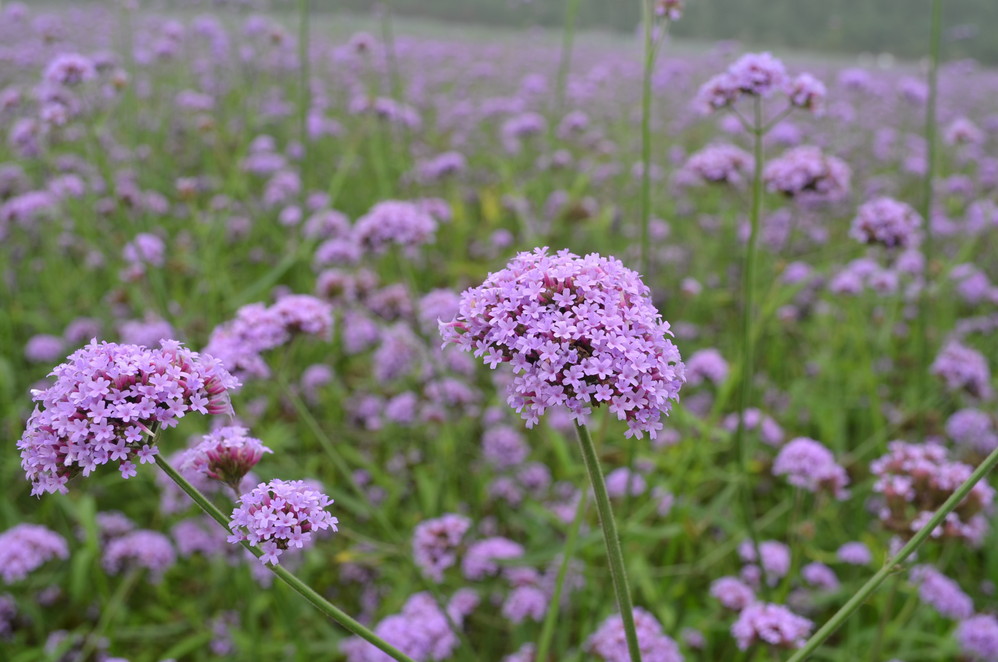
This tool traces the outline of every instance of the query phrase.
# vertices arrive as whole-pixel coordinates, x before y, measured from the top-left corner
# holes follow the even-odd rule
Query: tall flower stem
[[[563,115],[565,99],[567,80],[571,65],[574,33],[575,29],[575,18],[581,0],[566,0],[563,37],[557,80],[555,113],[559,116]]]
[[[299,18],[299,33],[298,37],[299,57],[299,139],[302,151],[301,158],[301,173],[302,207],[304,212],[304,203],[307,197],[311,166],[309,155],[308,115],[311,107],[311,88],[309,16],[309,10],[310,0],[298,0]]]
[[[614,591],[624,630],[631,662],[640,662],[641,658],[633,615],[633,607],[618,533],[599,460],[589,431],[584,425],[576,424],[576,430],[583,458],[591,483],[603,533]]]
[[[416,662],[411,658],[403,653],[331,603],[293,574],[280,565],[267,564],[267,568],[329,618],[335,621],[348,631],[365,640],[399,662]],[[166,461],[158,454],[155,459],[158,466],[208,515],[227,531],[231,533],[227,518],[211,501],[181,475]],[[258,558],[263,554],[257,547],[250,546],[246,541],[241,541],[242,546]]]
[[[656,52],[656,45],[653,33],[654,16],[651,5],[651,0],[641,0],[644,32],[644,60],[642,86],[641,127],[641,160],[642,164],[640,198],[641,229],[640,242],[640,271],[645,278],[649,278],[650,258],[649,231],[651,212],[651,113],[652,81]]]
[[[754,122],[750,127],[753,137],[753,173],[750,214],[750,232],[746,249],[742,279],[742,301],[743,305],[740,328],[741,336],[741,362],[737,408],[738,420],[734,441],[743,483],[740,492],[740,502],[743,517],[763,579],[762,585],[766,587],[765,572],[759,550],[758,534],[755,527],[748,484],[748,475],[752,446],[745,438],[745,413],[751,400],[752,380],[754,375],[753,318],[755,268],[763,192],[762,181],[763,149],[763,138],[765,131],[762,114],[762,101],[757,96],[754,100]]]
[[[927,162],[924,176],[921,214],[925,222],[923,257],[924,262],[922,287],[919,298],[918,321],[918,345],[919,351],[918,374],[918,395],[917,405],[920,409],[928,398],[929,342],[928,331],[931,303],[932,260],[934,251],[932,225],[933,185],[936,169],[937,133],[938,66],[940,57],[942,0],[932,0],[928,86],[924,133],[925,134]],[[925,413],[919,417],[921,433],[925,434]]]
[[[986,476],[998,463],[998,449],[994,449],[968,478],[940,507],[933,516],[874,576],[870,578],[850,600],[791,657],[787,662],[803,662],[829,637],[872,595],[888,576],[901,570],[900,565],[923,544],[930,535],[944,520],[967,496],[976,484]]]

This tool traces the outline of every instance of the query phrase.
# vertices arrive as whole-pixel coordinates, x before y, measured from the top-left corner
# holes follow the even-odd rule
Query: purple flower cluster
[[[746,182],[753,172],[753,156],[735,145],[727,144],[714,144],[707,146],[690,156],[682,170],[683,177],[697,178],[708,183],[723,183],[740,186]]]
[[[661,624],[648,612],[639,607],[632,610],[641,658],[646,662],[682,662],[684,658],[674,640],[664,634]],[[627,662],[631,659],[628,652],[622,619],[618,613],[607,618],[596,631],[587,640],[585,648],[605,662]]]
[[[958,411],[951,415],[947,421],[945,427],[947,435],[960,446],[977,453],[986,454],[998,447],[998,434],[993,417],[980,409],[966,408]]]
[[[466,517],[455,514],[447,514],[437,518],[423,521],[415,528],[412,541],[414,561],[426,576],[439,583],[443,581],[443,572],[457,563],[457,552],[464,536],[471,526],[471,521]]]
[[[990,614],[979,614],[962,621],[956,629],[956,638],[963,652],[976,662],[992,662],[998,659],[998,618]]]
[[[525,551],[522,545],[506,538],[500,537],[493,537],[471,543],[467,549],[462,560],[462,572],[466,579],[477,580],[499,573],[501,568],[499,561],[508,560],[522,557]]]
[[[304,481],[285,481],[276,479],[266,483],[261,483],[250,492],[242,495],[231,516],[230,527],[233,532],[228,542],[237,543],[245,540],[252,546],[261,548],[263,555],[259,558],[262,562],[276,565],[282,553],[290,547],[301,549],[310,542],[314,532],[324,530],[337,531],[338,520],[324,509],[333,501]]]
[[[205,435],[197,445],[185,451],[180,462],[180,467],[201,473],[212,479],[228,484],[238,493],[241,480],[260,460],[264,453],[272,453],[271,449],[264,446],[260,440],[249,436],[246,428],[235,426],[225,426]]]
[[[919,596],[922,601],[931,606],[942,616],[956,620],[961,620],[971,617],[974,611],[972,599],[964,592],[957,583],[932,566],[926,565],[920,565],[911,569],[910,574],[911,579],[919,588]]]
[[[745,54],[735,62],[724,72],[713,77],[700,88],[697,97],[697,104],[702,110],[709,112],[731,106],[744,96],[768,97],[786,85],[788,78],[785,67],[782,62],[767,52]]]
[[[726,576],[713,581],[710,588],[710,595],[719,601],[724,608],[739,612],[756,601],[754,589],[736,577]]]
[[[9,584],[22,580],[32,572],[52,559],[67,559],[69,555],[68,547],[63,537],[44,526],[27,523],[20,523],[0,534],[0,578],[4,583]]]
[[[356,220],[353,230],[355,241],[366,250],[376,253],[383,253],[393,244],[405,248],[417,247],[432,241],[438,225],[436,220],[424,205],[414,202],[389,200],[378,203],[363,216]]]
[[[847,497],[848,493],[845,488],[849,481],[848,476],[843,468],[835,462],[834,456],[824,445],[812,439],[801,437],[792,440],[782,447],[773,464],[772,473],[777,476],[784,475],[790,484],[813,493],[826,490],[840,500]]]
[[[333,325],[332,305],[317,298],[307,295],[287,295],[269,307],[259,302],[240,307],[234,319],[215,328],[205,349],[207,353],[219,358],[228,369],[237,375],[266,378],[271,372],[260,354],[285,344],[296,334],[314,335],[327,340],[331,337]]]
[[[137,456],[141,462],[151,462],[158,449],[146,439],[156,427],[172,428],[187,413],[215,414],[231,412],[227,391],[239,387],[239,382],[226,371],[216,359],[190,351],[175,341],[163,341],[159,349],[93,341],[54,369],[55,384],[32,392],[33,399],[38,403],[18,444],[27,478],[33,485],[32,494],[67,491],[66,482],[77,474],[89,475],[97,466],[118,460],[123,477],[135,475],[135,465],[131,460]]]
[[[782,155],[770,161],[763,170],[763,178],[769,191],[781,193],[788,197],[806,200],[823,200],[834,201],[845,197],[850,188],[851,170],[847,164],[839,158],[824,154],[817,146],[803,145],[788,150]]]
[[[903,248],[913,245],[917,238],[917,230],[921,223],[921,219],[917,212],[907,204],[888,197],[879,197],[867,202],[860,206],[852,223],[850,236],[861,243],[882,245],[888,248]]]
[[[771,585],[776,585],[780,579],[787,575],[791,566],[791,552],[789,546],[783,543],[772,540],[758,542],[758,549],[762,559],[762,568],[765,572],[766,581]],[[757,562],[756,550],[751,540],[745,540],[738,546],[738,554],[747,565],[742,569],[742,578],[752,586],[760,586],[761,572]]]
[[[169,538],[159,532],[148,530],[136,530],[113,539],[104,547],[102,564],[109,573],[117,574],[129,569],[147,569],[151,574],[154,582],[160,580],[165,572],[175,563],[176,555]]]
[[[949,460],[946,449],[938,443],[929,442],[919,445],[894,440],[889,445],[889,453],[871,463],[871,471],[877,478],[873,490],[883,495],[884,503],[877,515],[887,528],[902,534],[911,535],[925,524],[952,493],[969,477],[973,470],[969,465]],[[968,495],[930,535],[934,538],[958,538],[978,546],[987,532],[988,524],[985,514],[991,510],[995,492],[986,482],[978,482]]]
[[[942,378],[947,388],[951,391],[963,391],[976,398],[983,400],[990,400],[993,395],[990,370],[987,360],[983,354],[956,341],[952,341],[946,345],[934,361],[930,368],[932,374]]]
[[[757,602],[742,610],[736,622],[732,625],[731,632],[740,650],[746,650],[754,644],[766,644],[780,648],[795,649],[803,646],[813,627],[813,622],[795,614],[784,606],[776,604]]]
[[[698,385],[708,380],[716,386],[720,385],[726,380],[729,370],[728,363],[717,349],[709,348],[694,352],[685,362],[687,383],[691,386]]]
[[[582,258],[564,250],[551,257],[543,247],[530,253],[520,253],[502,270],[489,276],[481,286],[463,292],[458,319],[440,325],[445,344],[451,343],[484,359],[493,368],[502,363],[511,363],[515,376],[507,387],[507,400],[532,427],[547,409],[560,405],[567,407],[578,422],[586,423],[592,407],[608,402],[610,412],[628,423],[628,437],[648,432],[653,439],[662,426],[660,416],[668,413],[684,380],[684,369],[677,347],[665,337],[671,333],[650,300],[649,290],[635,273],[614,259],[592,254]]]
[[[418,662],[428,662],[448,659],[459,645],[459,639],[450,626],[446,616],[429,593],[417,593],[408,599],[399,613],[386,617],[374,627],[374,633]],[[346,656],[348,662],[393,662],[391,657],[358,637],[352,637],[341,644],[341,650]],[[462,620],[460,613],[450,613],[451,618],[459,625]]]
[[[47,82],[58,85],[74,86],[97,78],[97,70],[95,64],[90,58],[74,53],[63,53],[55,57],[46,67],[43,77]]]

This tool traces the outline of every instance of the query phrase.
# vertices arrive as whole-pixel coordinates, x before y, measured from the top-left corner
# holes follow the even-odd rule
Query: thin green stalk
[[[267,568],[329,618],[335,621],[348,631],[367,641],[399,662],[416,662],[411,658],[403,653],[331,603],[297,577],[282,566],[267,564]],[[205,496],[174,469],[160,454],[155,457],[158,466],[208,515],[231,534],[227,517]],[[241,541],[242,546],[259,559],[262,554],[258,547],[250,546],[247,541]]]
[[[650,260],[649,232],[651,209],[651,184],[650,179],[651,157],[651,87],[655,56],[654,44],[652,31],[653,15],[650,0],[641,0],[644,31],[644,66],[642,83],[641,150],[642,165],[640,199],[640,221],[641,225],[640,246],[640,264],[641,272],[647,280],[649,276]]]
[[[592,486],[601,525],[617,603],[624,630],[631,662],[640,662],[641,658],[633,615],[633,607],[618,533],[599,460],[590,433],[584,425],[576,424],[576,430],[582,455]]]
[[[562,591],[570,563],[574,555],[582,520],[584,516],[588,499],[588,495],[584,490],[580,495],[575,516],[566,541],[550,605],[546,614],[536,649],[534,659],[540,661],[547,660],[556,621],[560,612]]]
[[[931,303],[930,296],[932,275],[933,243],[932,221],[933,185],[936,170],[937,132],[938,67],[940,54],[942,0],[932,0],[929,66],[928,81],[929,92],[927,101],[924,132],[927,145],[927,161],[923,185],[923,193],[921,214],[925,222],[925,234],[923,244],[923,256],[924,262],[922,287],[919,298],[918,323],[918,343],[919,351],[918,374],[918,403],[928,400],[929,381],[928,376],[930,351],[928,333]],[[923,412],[919,419],[919,427],[923,437],[926,433],[926,417]]]
[[[900,565],[921,546],[931,533],[966,497],[975,485],[989,473],[998,463],[998,449],[994,449],[970,476],[944,503],[933,516],[911,539],[903,548],[882,567],[835,615],[807,641],[805,645],[790,658],[787,662],[802,662],[818,649],[877,589],[889,575],[900,570]]]
[[[580,0],[566,0],[564,22],[563,39],[557,78],[555,114],[559,118],[564,112],[564,106],[568,74],[571,66],[573,43],[575,28],[575,18],[578,11]]]
[[[299,16],[299,33],[298,37],[299,55],[299,138],[302,150],[301,159],[301,173],[302,207],[304,213],[310,179],[310,158],[308,126],[308,116],[311,105],[310,43],[309,22],[309,0],[298,0]]]
[[[754,125],[752,125],[754,165],[750,214],[750,233],[747,245],[742,278],[743,291],[742,295],[743,307],[741,318],[741,333],[742,347],[737,410],[738,420],[734,442],[743,481],[739,500],[743,517],[762,575],[764,592],[767,586],[765,569],[761,561],[758,536],[755,526],[748,484],[749,461],[753,445],[746,440],[745,429],[745,413],[751,400],[752,382],[754,371],[752,323],[753,319],[753,302],[756,255],[763,196],[762,181],[763,151],[762,147],[764,131],[761,98],[755,97],[754,102]]]

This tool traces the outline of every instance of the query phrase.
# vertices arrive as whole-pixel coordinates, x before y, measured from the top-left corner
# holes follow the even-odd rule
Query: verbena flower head
[[[229,485],[238,492],[239,485],[243,478],[260,460],[264,453],[272,453],[271,449],[263,445],[260,440],[249,436],[246,428],[235,426],[226,426],[205,435],[197,445],[185,452],[181,465]]]
[[[740,611],[756,601],[755,593],[752,588],[736,577],[726,576],[713,581],[710,588],[710,595],[719,601],[725,608],[736,611]]]
[[[46,81],[55,84],[73,86],[94,79],[97,75],[97,70],[92,60],[82,55],[74,53],[65,53],[57,56],[50,62],[46,68],[43,76]]]
[[[845,488],[849,481],[846,471],[835,462],[834,455],[822,444],[812,439],[801,437],[792,440],[782,447],[774,462],[772,471],[774,475],[785,475],[790,484],[812,492],[826,490],[839,499],[844,499],[848,494]]]
[[[159,581],[164,573],[175,563],[176,555],[169,538],[159,532],[148,530],[136,530],[110,541],[104,549],[102,564],[109,573],[117,574],[129,569],[147,569],[151,573],[153,581]]]
[[[963,652],[970,656],[974,660],[989,662],[998,659],[998,618],[989,614],[979,614],[965,620],[960,623],[956,630],[956,638]]]
[[[648,612],[641,608],[633,608],[633,615],[641,658],[646,662],[682,662],[683,658],[675,641],[663,633],[661,624]],[[585,648],[605,662],[627,662],[631,659],[627,647],[622,618],[618,614],[607,618],[586,642]]]
[[[230,523],[233,535],[229,536],[229,542],[238,543],[244,540],[263,551],[262,562],[276,565],[282,553],[290,547],[300,549],[310,543],[314,532],[324,530],[337,531],[338,520],[324,509],[334,501],[304,481],[285,481],[276,479],[266,483],[261,483],[250,492],[241,496],[238,504],[232,513]]]
[[[789,546],[778,541],[772,540],[758,542],[759,553],[762,558],[762,566],[769,584],[774,585],[789,572],[791,565],[791,552]],[[747,564],[742,573],[743,579],[754,585],[758,584],[760,571],[757,562],[756,550],[751,540],[745,540],[738,546],[738,554]]]
[[[684,0],[656,0],[655,7],[655,11],[656,15],[664,18],[670,21],[676,21],[680,20],[684,6]]]
[[[525,551],[522,545],[503,537],[494,537],[478,541],[470,545],[464,555],[462,562],[462,572],[467,579],[478,580],[500,572],[501,566],[498,561],[522,557]]]
[[[801,576],[804,581],[811,586],[820,589],[830,591],[836,590],[840,584],[835,572],[825,564],[818,562],[812,562],[805,565],[801,570]]]
[[[998,444],[998,434],[993,417],[982,410],[971,408],[964,408],[951,415],[947,421],[945,427],[947,435],[960,446],[982,454],[990,453]]]
[[[763,178],[769,191],[781,193],[789,197],[811,200],[838,200],[845,196],[850,189],[851,170],[845,162],[833,156],[826,155],[817,147],[810,145],[802,145],[788,150],[782,155],[770,161],[763,170]]]
[[[192,352],[173,340],[163,341],[158,349],[94,341],[74,353],[51,373],[57,380],[48,388],[32,391],[33,400],[38,403],[18,444],[27,478],[33,485],[32,494],[67,491],[66,482],[77,474],[89,475],[97,466],[117,461],[124,478],[135,474],[134,458],[150,463],[158,449],[146,439],[155,427],[174,427],[188,413],[214,414],[232,413],[227,391],[238,387],[239,383],[212,357]]]
[[[822,82],[809,73],[801,73],[787,84],[786,91],[792,106],[820,114],[823,110],[827,89]]]
[[[457,552],[465,534],[471,526],[471,521],[466,517],[455,514],[447,514],[437,518],[424,521],[415,527],[412,541],[414,561],[424,574],[438,583],[443,581],[443,572],[457,563]]]
[[[29,574],[49,561],[56,558],[66,560],[69,556],[68,547],[63,537],[44,526],[27,523],[21,523],[0,534],[0,578],[4,583],[9,584],[22,580]]]
[[[922,601],[931,606],[942,616],[956,620],[963,620],[973,615],[973,601],[960,587],[956,582],[943,574],[934,567],[927,565],[920,565],[913,568],[910,572],[911,581],[919,586],[919,596]]]
[[[728,363],[717,349],[709,348],[694,352],[685,363],[687,383],[693,386],[698,385],[705,381],[709,381],[718,386],[726,380],[729,370]]]
[[[747,182],[753,172],[753,158],[751,154],[732,144],[714,144],[707,146],[690,156],[683,168],[683,174],[690,175],[708,183],[723,183],[740,186]]]
[[[684,380],[684,369],[678,349],[666,336],[672,334],[649,298],[649,289],[636,274],[614,259],[591,254],[581,258],[565,249],[551,256],[545,247],[518,254],[504,269],[489,276],[481,286],[463,292],[459,317],[440,326],[444,340],[480,357],[492,368],[510,362],[515,375],[507,387],[507,401],[532,427],[550,407],[566,406],[580,425],[586,423],[593,407],[607,402],[611,412],[628,423],[628,436],[648,434],[653,438],[661,427],[660,416],[668,413]]]
[[[872,555],[869,549],[864,543],[855,541],[845,543],[837,550],[836,555],[839,561],[849,564],[856,565],[868,565],[872,560]]]
[[[810,620],[797,615],[782,605],[758,602],[749,606],[742,611],[730,631],[735,638],[739,649],[744,650],[755,644],[767,644],[779,648],[794,649],[802,647],[810,634],[813,624]]]
[[[993,395],[990,370],[987,360],[983,354],[956,341],[947,344],[936,358],[930,368],[932,374],[942,378],[947,388],[952,391],[963,391],[982,400],[990,400]]]
[[[378,203],[366,214],[357,220],[353,230],[354,238],[359,245],[375,253],[383,253],[393,244],[406,248],[412,248],[432,241],[437,228],[437,220],[421,205],[413,202],[388,200]]]
[[[408,599],[399,613],[384,618],[374,628],[375,634],[418,662],[428,662],[448,659],[459,645],[459,639],[449,625],[447,618],[430,593],[416,593]],[[350,637],[341,646],[341,650],[346,656],[348,662],[392,662],[393,658],[358,637]],[[457,626],[462,620],[460,613],[450,613]]]
[[[917,212],[907,204],[888,197],[880,197],[867,202],[860,206],[852,223],[850,236],[861,243],[882,245],[888,248],[903,248],[913,245],[917,238],[917,230],[921,223],[921,218]]]
[[[871,473],[877,477],[873,490],[883,495],[884,504],[877,514],[887,529],[911,536],[925,524],[952,493],[971,475],[973,468],[966,464],[949,461],[947,450],[939,444],[930,442],[919,445],[894,440],[888,445],[889,453],[871,463]],[[982,481],[976,484],[968,495],[931,534],[932,538],[957,538],[979,546],[989,527],[985,514],[991,510],[995,492],[991,486]]]

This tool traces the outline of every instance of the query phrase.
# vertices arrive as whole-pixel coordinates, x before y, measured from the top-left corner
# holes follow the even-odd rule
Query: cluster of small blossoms
[[[687,383],[691,386],[696,386],[707,380],[717,386],[721,385],[727,378],[729,370],[728,364],[718,350],[711,348],[695,351],[685,362]]]
[[[135,476],[135,465],[131,460],[137,456],[141,462],[151,462],[158,449],[146,439],[156,427],[171,428],[188,413],[214,414],[232,413],[227,391],[239,387],[239,381],[231,376],[215,358],[190,351],[176,341],[163,341],[159,349],[94,341],[52,370],[57,381],[47,388],[32,391],[33,400],[38,403],[18,444],[27,478],[33,485],[32,494],[67,491],[66,482],[77,474],[89,475],[97,466],[118,460],[123,477]]]
[[[946,423],[945,428],[947,435],[960,446],[975,452],[983,454],[991,453],[998,445],[998,432],[993,417],[987,413],[978,409],[966,408],[958,411],[950,416]]]
[[[753,159],[752,155],[732,144],[715,144],[707,146],[690,156],[683,167],[680,175],[683,180],[696,178],[707,183],[722,183],[740,186],[747,182],[753,171]]]
[[[73,86],[95,79],[98,73],[94,61],[85,56],[74,53],[63,53],[55,57],[48,65],[43,73],[43,77],[46,82],[58,85]]]
[[[734,611],[741,611],[750,605],[756,602],[756,596],[753,588],[738,578],[730,576],[724,576],[713,581],[710,588],[710,595],[719,601],[724,608]]]
[[[154,582],[158,582],[166,571],[175,564],[176,554],[168,537],[158,532],[140,529],[125,534],[110,541],[104,549],[102,563],[105,569],[110,573],[117,574],[130,569],[147,569],[151,574]]]
[[[459,609],[449,609],[446,615],[429,593],[417,593],[408,599],[399,613],[386,617],[374,627],[375,634],[418,662],[428,662],[448,659],[459,645],[459,639],[448,623],[448,616],[459,626],[465,615]],[[358,637],[351,637],[341,644],[341,650],[346,656],[347,662],[392,662],[393,658]]]
[[[956,629],[956,638],[963,652],[970,656],[970,659],[989,662],[998,659],[998,618],[990,614],[979,614],[962,621]]]
[[[919,445],[894,440],[889,445],[889,453],[871,463],[871,471],[877,478],[873,490],[883,495],[884,503],[877,515],[888,529],[903,534],[911,535],[925,525],[938,509],[969,476],[974,469],[967,464],[949,461],[946,449],[938,443],[930,442]],[[991,510],[995,492],[988,483],[983,481],[976,484],[965,499],[944,520],[930,535],[934,538],[956,538],[978,546],[987,532],[988,524],[985,514]]]
[[[443,581],[443,572],[456,564],[458,560],[457,553],[465,534],[471,528],[471,521],[466,517],[455,514],[447,514],[437,518],[424,521],[415,527],[412,541],[414,561],[426,576],[439,583]]]
[[[981,400],[990,400],[993,395],[990,370],[987,360],[983,354],[956,341],[952,341],[946,345],[934,361],[930,368],[932,374],[942,378],[947,388],[952,391],[963,391]]]
[[[338,520],[324,509],[333,501],[304,481],[285,481],[276,479],[266,483],[261,483],[250,492],[242,495],[231,516],[229,542],[236,543],[246,541],[252,546],[260,548],[263,554],[260,558],[262,562],[276,565],[282,553],[290,547],[301,549],[310,541],[314,532],[324,530],[337,531]]]
[[[730,630],[736,641],[739,649],[744,651],[754,644],[767,644],[778,648],[793,649],[802,647],[810,634],[814,624],[809,620],[797,615],[784,606],[770,603],[756,602],[744,608]]]
[[[245,476],[260,460],[264,454],[273,452],[258,439],[248,436],[248,429],[237,426],[225,426],[205,435],[197,445],[185,451],[179,464],[179,468],[197,472],[228,485],[238,492],[240,483]]]
[[[207,353],[219,358],[230,371],[240,376],[264,378],[270,375],[270,370],[260,354],[285,344],[296,334],[312,335],[326,340],[330,339],[333,327],[333,313],[331,304],[309,295],[287,295],[270,306],[259,303],[249,304],[237,310],[235,318],[215,328],[205,349]]]
[[[771,540],[759,541],[758,547],[762,568],[759,567],[756,552],[756,547],[751,540],[745,540],[738,546],[738,554],[746,564],[743,568],[741,574],[743,580],[753,587],[760,587],[763,570],[768,584],[774,586],[789,573],[791,566],[791,552],[789,546],[778,541]]]
[[[655,5],[655,14],[672,22],[680,20],[684,6],[684,0],[656,0]]]
[[[661,319],[638,275],[614,259],[592,254],[581,258],[564,249],[551,257],[544,248],[518,254],[503,270],[490,275],[482,285],[463,292],[458,318],[440,325],[443,340],[480,357],[492,368],[510,362],[515,375],[507,387],[507,403],[519,412],[531,428],[550,407],[567,406],[575,420],[585,424],[592,408],[606,402],[618,419],[628,421],[628,437],[648,432],[653,439],[661,428],[660,415],[668,413],[684,380],[684,369],[677,347],[665,336],[670,335],[669,324]]]
[[[784,431],[772,417],[755,408],[747,408],[741,416],[745,430],[758,430],[761,440],[768,445],[777,446],[783,443],[784,437]],[[721,422],[727,431],[736,432],[739,420],[738,412],[727,415]]]
[[[21,523],[0,534],[0,578],[4,583],[9,584],[22,580],[32,572],[52,559],[67,559],[69,555],[68,547],[63,537],[44,526],[27,523]]]
[[[791,106],[817,112],[822,109],[826,93],[825,85],[811,75],[804,73],[793,79],[789,77],[782,62],[767,52],[745,54],[730,66],[726,71],[711,78],[699,89],[695,104],[704,112],[708,113],[731,107],[744,97],[768,98],[778,91],[785,93]]]
[[[641,659],[647,662],[683,662],[683,657],[675,641],[663,633],[662,627],[655,617],[640,607],[633,608],[633,616]],[[619,613],[606,619],[587,641],[584,647],[605,662],[627,662],[631,659],[628,651],[623,623]]]
[[[814,493],[826,490],[840,500],[847,498],[848,492],[844,487],[850,482],[846,470],[836,463],[834,456],[824,445],[812,439],[800,437],[792,440],[782,447],[774,462],[772,470],[774,475],[785,475],[790,484]]]
[[[839,158],[824,154],[820,148],[810,145],[803,145],[790,149],[767,164],[763,172],[763,179],[769,191],[782,193],[788,197],[810,200],[823,200],[834,201],[845,197],[850,188],[851,170],[847,164]]]
[[[910,205],[888,197],[879,197],[860,205],[851,227],[850,236],[861,243],[882,245],[888,248],[905,248],[916,243],[917,237],[917,230],[921,223],[921,217]]]
[[[368,213],[358,219],[353,227],[354,239],[365,250],[376,253],[383,253],[393,244],[403,248],[412,248],[431,242],[437,229],[437,221],[424,205],[412,202],[391,200],[377,203]]]
[[[955,581],[947,577],[934,567],[927,565],[920,565],[913,568],[910,572],[910,578],[919,588],[919,597],[925,603],[930,605],[942,616],[956,620],[963,620],[973,615],[973,600],[960,587]]]

